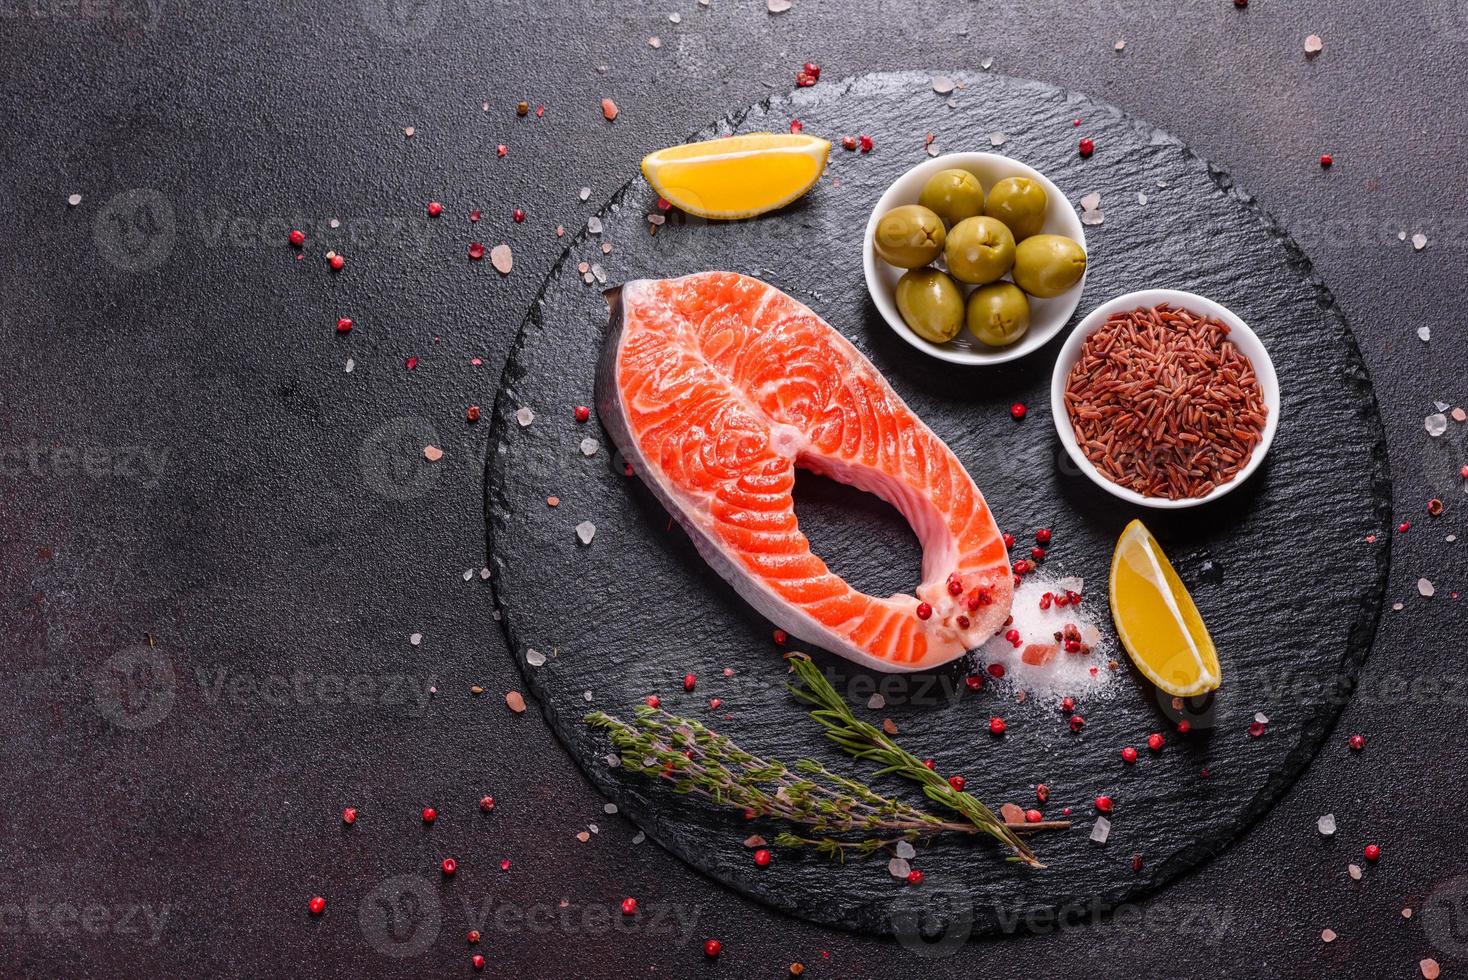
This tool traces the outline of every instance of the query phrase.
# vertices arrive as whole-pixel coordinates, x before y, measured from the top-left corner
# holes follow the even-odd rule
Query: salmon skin
[[[612,320],[596,378],[598,412],[612,439],[637,474],[688,533],[703,558],[758,612],[796,638],[880,671],[911,671],[935,668],[977,647],[997,632],[1009,615],[1014,581],[1001,533],[978,488],[949,448],[918,418],[855,347],[802,303],[757,279],[729,272],[706,272],[677,279],[631,281],[607,294]],[[875,494],[903,513],[923,546],[922,580],[913,595],[871,596],[854,589],[814,554],[798,526],[792,497],[797,466]]]

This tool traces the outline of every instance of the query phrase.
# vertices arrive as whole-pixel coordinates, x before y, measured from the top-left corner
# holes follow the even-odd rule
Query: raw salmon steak
[[[635,471],[685,529],[702,555],[758,612],[793,636],[866,666],[889,672],[935,668],[980,645],[999,629],[1009,615],[1014,581],[1001,533],[974,482],[948,447],[919,419],[855,347],[801,302],[758,280],[731,272],[706,272],[678,279],[634,281],[608,293],[612,322],[596,378],[598,410],[612,438]],[[875,597],[856,590],[815,555],[798,525],[792,496],[797,466],[875,494],[902,512],[922,544],[922,580],[913,594]]]

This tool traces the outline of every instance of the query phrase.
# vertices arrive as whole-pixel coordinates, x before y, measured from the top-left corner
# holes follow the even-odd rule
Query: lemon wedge
[[[1113,553],[1110,574],[1110,597],[1113,619],[1121,641],[1137,668],[1161,690],[1178,697],[1189,697],[1217,689],[1222,679],[1216,651],[1197,607],[1153,536],[1139,520],[1133,520],[1124,528]]]
[[[675,146],[651,153],[642,160],[642,173],[661,197],[686,212],[702,218],[730,220],[750,217],[783,207],[808,192],[825,170],[830,148],[829,141],[802,134],[755,133]]]

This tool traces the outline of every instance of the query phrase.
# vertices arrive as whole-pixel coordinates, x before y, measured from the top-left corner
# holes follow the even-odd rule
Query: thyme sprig
[[[810,715],[824,727],[827,736],[853,758],[876,762],[881,766],[876,775],[892,774],[919,784],[925,796],[938,805],[962,815],[974,828],[993,837],[1014,852],[1013,859],[1034,867],[1044,866],[1011,826],[1004,822],[974,796],[954,789],[947,780],[902,748],[884,731],[855,717],[848,704],[834,689],[811,659],[803,653],[790,653],[785,656],[798,683],[787,686],[794,697],[813,706]]]
[[[586,724],[607,732],[624,769],[670,782],[676,792],[701,797],[723,807],[778,819],[806,828],[806,833],[780,832],[773,841],[778,847],[812,847],[824,855],[843,860],[847,854],[867,855],[899,844],[950,832],[973,836],[983,831],[969,822],[947,821],[896,799],[885,797],[859,781],[834,773],[813,759],[801,759],[791,764],[758,756],[695,720],[674,715],[658,707],[638,706],[632,723],[598,711],[584,716]],[[1056,823],[1025,825],[1024,830],[1041,830],[1056,827]]]

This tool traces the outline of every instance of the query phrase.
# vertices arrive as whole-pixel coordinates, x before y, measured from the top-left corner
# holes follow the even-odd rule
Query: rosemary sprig
[[[725,807],[780,819],[809,829],[809,835],[781,832],[774,841],[779,847],[811,847],[828,856],[843,859],[849,853],[867,855],[896,844],[945,833],[975,835],[986,830],[970,822],[946,821],[901,801],[885,797],[860,782],[832,772],[812,759],[801,759],[791,765],[758,756],[693,719],[676,716],[656,707],[638,706],[633,724],[599,711],[584,716],[587,725],[607,731],[624,769],[671,782],[675,791],[704,798]],[[1028,825],[1025,829],[1051,829],[1052,825]]]
[[[902,748],[882,730],[855,717],[850,708],[806,654],[790,653],[785,656],[798,683],[787,687],[795,697],[811,705],[810,716],[823,726],[827,736],[845,752],[855,758],[876,762],[882,766],[877,775],[892,774],[919,784],[925,796],[937,804],[962,815],[978,830],[988,834],[1014,851],[1014,858],[1034,867],[1044,867],[1023,840],[985,805],[972,795],[955,790],[945,779]]]

